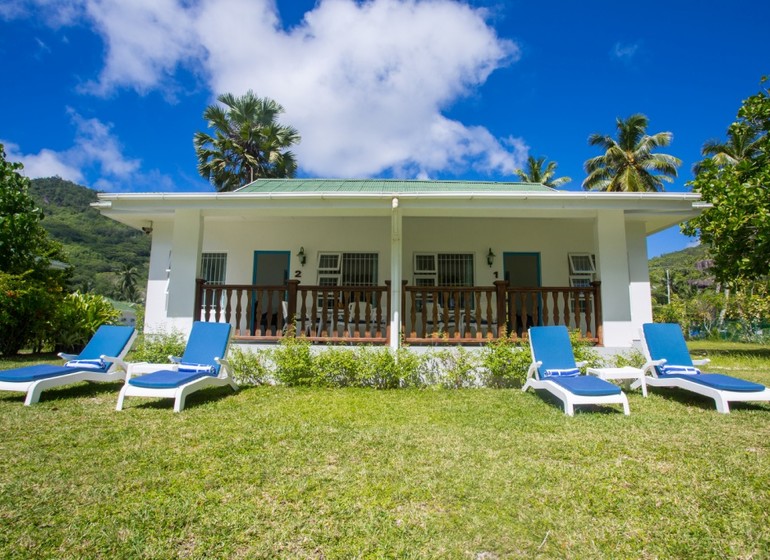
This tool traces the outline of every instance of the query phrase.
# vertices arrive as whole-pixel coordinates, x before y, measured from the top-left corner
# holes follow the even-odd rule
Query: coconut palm
[[[571,181],[570,177],[566,177],[553,178],[556,172],[558,165],[556,162],[552,161],[545,165],[546,157],[535,158],[529,155],[525,168],[516,170],[515,173],[522,181],[532,183],[539,183],[552,188],[556,188]]]
[[[276,119],[285,109],[273,99],[258,97],[251,89],[240,98],[229,93],[223,94],[217,98],[221,105],[211,105],[203,112],[203,117],[215,132],[214,137],[201,131],[194,134],[194,144],[198,160],[198,172],[214,185],[218,191],[228,191],[236,189],[259,178],[294,177],[298,163],[289,148],[300,141],[300,136],[294,127],[277,124]]]
[[[635,114],[624,120],[617,118],[618,140],[596,133],[588,138],[589,145],[598,146],[605,150],[604,154],[585,161],[585,169],[588,175],[582,184],[584,189],[618,192],[657,192],[663,190],[663,182],[672,182],[677,175],[677,169],[682,161],[674,156],[658,153],[652,153],[655,148],[669,146],[673,136],[671,132],[662,132],[651,135],[646,134],[648,119],[644,114]]]
[[[743,123],[735,123],[729,127],[727,134],[727,142],[723,142],[713,139],[705,142],[701,151],[702,155],[713,160],[718,166],[735,165],[744,160],[752,158],[758,151],[757,144],[758,136],[756,130]],[[693,167],[693,173],[698,174],[704,162],[698,162]]]
[[[137,287],[138,269],[132,265],[123,263],[120,266],[116,272],[118,277],[117,296],[124,301],[133,302],[137,302],[139,294]]]

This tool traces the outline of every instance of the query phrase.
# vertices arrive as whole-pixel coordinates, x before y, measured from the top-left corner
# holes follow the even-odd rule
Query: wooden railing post
[[[596,334],[599,346],[603,346],[603,320],[601,296],[601,281],[595,281],[590,283],[594,288],[594,306],[596,326]]]
[[[291,279],[286,283],[288,284],[287,295],[287,302],[286,333],[293,332],[295,337],[297,334],[295,324],[295,317],[297,305],[297,294],[300,281],[295,279]]]
[[[206,282],[205,278],[196,278],[195,282],[196,284],[195,294],[194,301],[194,306],[192,316],[194,321],[200,320],[201,316],[201,309],[203,298],[203,288]]]
[[[507,293],[508,281],[502,280],[496,280],[494,284],[496,292],[496,309],[498,329],[497,338],[501,338],[501,333],[505,332],[508,337],[507,318],[507,300]]]

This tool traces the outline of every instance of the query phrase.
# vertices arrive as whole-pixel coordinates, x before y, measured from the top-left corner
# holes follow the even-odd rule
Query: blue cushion
[[[220,366],[214,361],[214,357],[224,358],[227,351],[231,328],[228,323],[216,323],[195,321],[193,325],[181,362],[188,364],[200,364],[211,365],[214,369],[214,374],[219,372]]]
[[[104,355],[111,357],[118,357],[124,349],[134,332],[134,327],[125,326],[103,325],[98,328],[96,332],[89,342],[77,357],[77,359],[97,359]]]
[[[7,370],[0,371],[0,381],[11,382],[17,382],[21,383],[34,381],[46,378],[55,377],[73,373],[79,371],[60,365],[52,365],[42,364]]]
[[[161,370],[137,377],[129,380],[129,384],[134,386],[153,389],[177,388],[196,379],[211,375],[206,373],[196,372],[180,372],[168,370]]]
[[[665,359],[668,364],[693,367],[693,363],[691,358],[680,325],[673,323],[648,323],[643,325],[643,329],[645,342],[652,360],[658,360]],[[662,368],[657,368],[658,373],[663,373]]]
[[[549,377],[548,380],[561,386],[573,394],[581,396],[603,396],[621,394],[620,388],[606,381],[594,376],[578,376],[576,377]]]
[[[662,375],[661,378],[680,378],[695,382],[714,389],[726,391],[745,392],[760,392],[764,390],[766,386],[730,376],[719,374],[701,374],[697,375],[687,374]]]
[[[576,368],[574,357],[568,330],[563,326],[549,326],[545,327],[533,327],[529,328],[530,343],[535,361],[543,362],[540,368],[541,375],[548,370],[563,370]]]

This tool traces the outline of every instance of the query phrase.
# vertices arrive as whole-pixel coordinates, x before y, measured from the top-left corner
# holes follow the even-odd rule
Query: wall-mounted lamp
[[[486,256],[487,263],[490,268],[493,266],[496,255],[493,253],[491,248],[489,248],[489,250]]]
[[[305,265],[307,258],[304,249],[304,247],[300,247],[300,249],[296,256],[297,256],[300,263],[303,267]]]

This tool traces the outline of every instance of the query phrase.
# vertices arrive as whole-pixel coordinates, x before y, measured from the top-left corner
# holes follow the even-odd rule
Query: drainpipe
[[[401,301],[402,275],[402,238],[401,234],[402,226],[402,218],[399,206],[399,199],[395,196],[392,200],[391,235],[391,272],[390,295],[391,304],[390,331],[390,348],[395,351],[399,348],[401,336],[401,309],[402,305]]]

